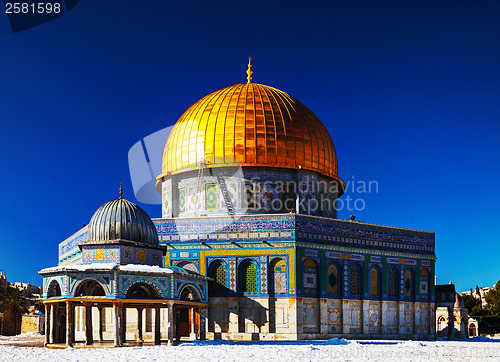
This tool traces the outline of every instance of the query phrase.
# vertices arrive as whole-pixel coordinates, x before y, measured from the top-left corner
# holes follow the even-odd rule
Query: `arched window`
[[[210,266],[209,272],[209,276],[215,280],[210,283],[210,292],[220,293],[226,290],[226,268],[224,263],[219,260],[215,260],[217,261],[212,262]]]
[[[286,262],[280,258],[275,258],[270,264],[270,270],[269,277],[270,275],[269,286],[269,291],[271,295],[278,294],[287,294],[287,273]]]
[[[355,296],[360,296],[361,294],[361,271],[359,266],[357,265],[352,265],[350,269],[350,295]]]
[[[421,270],[420,275],[420,294],[425,295],[429,294],[428,293],[429,281],[429,274],[428,270],[424,268],[424,269]]]
[[[443,330],[447,327],[447,322],[443,315],[439,315],[437,319],[437,324],[438,324],[437,328],[438,328],[437,332],[439,332]]]
[[[314,260],[310,258],[304,261],[303,268],[303,291],[304,295],[314,296],[318,296],[318,265]]]
[[[239,283],[239,288],[238,289],[240,293],[247,294],[258,294],[257,281],[257,268],[255,263],[249,260],[245,260],[240,264]]]
[[[194,263],[186,261],[182,261],[178,263],[175,265],[184,269],[189,272],[192,272],[198,274],[198,269]]]
[[[374,266],[370,270],[369,276],[370,288],[370,296],[375,297],[379,297],[380,295],[380,274],[378,268]]]
[[[413,296],[413,278],[412,273],[410,269],[409,269],[405,272],[404,279],[404,294],[406,298],[412,298]]]
[[[388,293],[389,297],[393,297],[393,298],[397,297],[397,289],[398,291],[397,284],[397,273],[396,269],[393,267],[389,270],[388,279]]]
[[[336,265],[335,264],[331,264],[328,270],[328,293],[331,294],[338,294],[339,290],[338,269]]]

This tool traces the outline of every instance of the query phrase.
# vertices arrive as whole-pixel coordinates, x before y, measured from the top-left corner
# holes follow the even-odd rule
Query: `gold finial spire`
[[[119,188],[120,199],[123,199],[123,186],[122,188],[123,183],[121,179],[120,182],[120,190]]]
[[[252,65],[251,64],[251,55],[249,58],[248,68],[246,72],[248,76],[247,77],[247,83],[251,83],[252,77],[250,76],[254,73],[253,72],[251,69]]]

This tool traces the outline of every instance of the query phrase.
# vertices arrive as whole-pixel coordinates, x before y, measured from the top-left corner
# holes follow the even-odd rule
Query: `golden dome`
[[[165,146],[162,163],[162,174],[158,177],[158,181],[164,176],[199,168],[201,158],[211,160],[211,167],[224,167],[237,165],[286,168],[310,170],[341,181],[338,177],[338,168],[335,148],[329,133],[319,119],[303,104],[280,90],[264,85],[249,82],[244,84],[238,84],[221,89],[202,98],[185,111],[174,126]]]

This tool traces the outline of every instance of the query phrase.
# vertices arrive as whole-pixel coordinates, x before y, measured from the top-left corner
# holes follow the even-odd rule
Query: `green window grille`
[[[222,262],[218,261],[217,261],[212,264],[211,269],[210,277],[214,279],[213,285],[213,289],[211,289],[215,292],[221,292],[225,290],[226,282],[226,270],[225,266]]]
[[[370,296],[379,296],[380,292],[380,279],[378,270],[374,267],[370,270],[369,278],[370,282]]]
[[[257,294],[257,269],[254,263],[248,261],[242,266],[241,271],[241,278],[240,280],[241,292],[251,294]]]
[[[396,297],[397,295],[397,273],[395,269],[393,268],[391,269],[390,269],[388,277],[388,295],[391,297]]]
[[[350,276],[350,294],[354,296],[358,296],[362,293],[360,291],[361,283],[360,278],[361,274],[358,266],[353,266],[351,267]]]

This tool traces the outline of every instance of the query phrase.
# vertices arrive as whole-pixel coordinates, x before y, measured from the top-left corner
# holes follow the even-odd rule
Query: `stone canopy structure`
[[[107,202],[97,210],[87,227],[87,237],[76,244],[82,256],[81,261],[41,270],[44,281],[44,302],[46,306],[46,346],[85,344],[92,345],[96,342],[120,346],[137,343],[141,344],[145,341],[144,332],[151,332],[150,341],[159,345],[162,339],[173,345],[179,328],[177,315],[184,311],[193,315],[191,333],[198,338],[205,338],[205,319],[208,295],[207,278],[178,267],[162,268],[165,246],[159,245],[156,229],[150,218],[143,210],[120,195],[118,199]],[[154,320],[147,323],[143,318],[144,314]],[[154,331],[143,330],[153,327]]]
[[[115,260],[138,263],[125,258],[128,247],[144,250],[147,259],[165,247],[163,266],[172,273],[143,273],[160,292],[160,281],[196,285],[201,309],[208,303],[207,323],[204,332],[208,337],[236,340],[323,339],[335,337],[360,338],[435,339],[434,279],[435,235],[430,232],[337,219],[338,201],[344,191],[344,182],[339,178],[337,156],[333,142],[326,128],[311,110],[290,95],[269,86],[252,83],[252,71],[249,63],[247,83],[237,84],[214,92],[197,101],[178,119],[165,145],[162,171],[155,186],[162,196],[162,217],[153,220],[158,243],[130,245],[123,240],[107,244],[104,255],[97,253],[99,240],[93,240],[96,228],[91,224],[59,245],[60,268],[43,271],[46,281],[44,289],[48,298],[53,280],[60,280],[61,296],[78,297],[74,293],[79,284],[74,282],[71,275],[80,280],[92,273],[100,284],[105,285],[104,277],[115,275],[106,294],[127,299],[127,288],[121,280],[132,277],[132,271],[120,266],[105,270],[88,269],[77,271],[63,268],[76,263],[96,263],[98,254],[102,261],[109,261],[113,250]],[[179,301],[178,289],[172,287],[160,297]],[[207,295],[201,288],[206,277],[211,278]],[[160,268],[160,258],[146,260]],[[180,338],[189,338],[189,329],[180,332]],[[192,323],[192,317],[181,317],[184,323]],[[119,320],[119,302],[114,309]],[[149,225],[146,234],[154,234]],[[175,272],[181,268],[190,274]],[[121,239],[116,235],[108,238]]]

